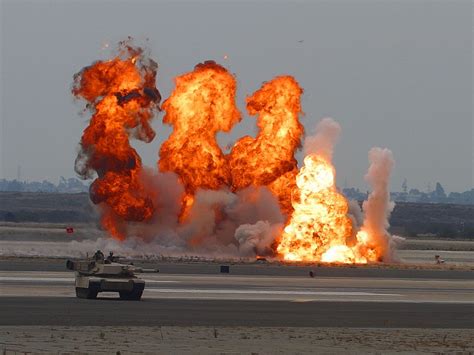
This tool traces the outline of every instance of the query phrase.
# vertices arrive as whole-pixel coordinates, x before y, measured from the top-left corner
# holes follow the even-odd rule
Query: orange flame
[[[186,195],[183,201],[183,218],[192,205],[194,192],[199,188],[216,190],[225,187],[230,187],[234,191],[250,186],[267,186],[279,198],[281,206],[287,213],[291,212],[290,193],[294,186],[294,180],[297,173],[297,162],[294,156],[296,149],[300,146],[303,128],[298,119],[301,110],[300,99],[302,91],[297,82],[291,76],[280,76],[265,84],[247,100],[247,109],[252,116],[258,114],[259,135],[255,138],[247,136],[242,138],[234,145],[230,154],[225,157],[216,140],[216,133],[220,131],[228,132],[241,118],[235,104],[236,86],[235,78],[222,67],[214,62],[209,61],[196,66],[195,71],[176,77],[176,87],[169,98],[163,103],[163,109],[167,112],[162,121],[173,125],[174,129],[168,140],[161,146],[159,166],[161,171],[174,171],[179,175],[186,189]]]
[[[281,76],[263,84],[262,88],[247,98],[247,109],[250,115],[258,115],[257,125],[260,131],[255,139],[247,135],[236,142],[229,156],[229,164],[231,169],[233,189],[237,190],[250,186],[269,186],[270,190],[278,197],[282,208],[285,212],[291,212],[290,196],[297,170],[297,162],[294,156],[296,149],[300,146],[303,128],[298,119],[301,110],[300,97],[303,91],[292,76]]]
[[[176,87],[170,96],[162,105],[166,113],[162,122],[173,125],[174,129],[167,141],[161,147],[160,151],[159,170],[164,171],[172,171],[178,174],[185,187],[187,195],[184,202],[187,210],[192,204],[192,196],[198,188],[216,190],[231,183],[230,171],[224,155],[216,141],[216,134],[220,131],[228,132],[240,119],[240,114],[235,104],[236,86],[236,80],[226,69],[212,61],[208,61],[202,64],[198,64],[193,71],[182,75],[176,78]]]
[[[370,261],[375,261],[375,254],[370,252],[366,245],[367,239],[365,232],[359,232],[356,237],[357,241],[353,246],[350,240],[353,229],[351,220],[348,216],[348,204],[346,198],[338,192],[335,186],[335,170],[331,163],[316,154],[312,154],[305,157],[303,166],[297,176],[296,180],[297,190],[293,204],[294,211],[289,222],[285,228],[276,251],[286,261],[315,261],[345,263],[366,263]],[[367,249],[368,253],[362,253],[363,248]]]
[[[111,60],[97,62],[75,75],[73,94],[86,100],[93,113],[89,126],[85,130],[81,139],[80,151],[76,160],[75,170],[82,178],[90,178],[96,173],[98,178],[91,184],[90,195],[93,202],[102,206],[102,225],[113,236],[119,239],[125,238],[123,221],[144,221],[150,219],[154,212],[154,208],[150,193],[146,191],[141,181],[142,167],[141,160],[136,151],[130,146],[129,136],[132,135],[148,143],[154,138],[155,134],[149,123],[153,116],[153,111],[157,106],[161,98],[155,84],[157,64],[151,60],[146,60],[141,49],[132,47],[125,42],[121,42],[121,53],[126,58],[117,57]]]

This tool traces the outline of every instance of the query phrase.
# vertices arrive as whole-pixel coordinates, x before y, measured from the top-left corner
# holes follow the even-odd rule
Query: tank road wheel
[[[144,284],[135,284],[132,291],[119,291],[120,299],[125,300],[137,300],[137,301],[141,299],[144,288]]]
[[[89,287],[87,288],[76,287],[76,297],[79,298],[90,299],[94,299],[96,298],[99,291],[99,288],[94,286],[95,285],[89,285]]]

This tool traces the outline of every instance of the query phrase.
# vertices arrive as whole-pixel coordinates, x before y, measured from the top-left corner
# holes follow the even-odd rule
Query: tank
[[[118,292],[121,299],[126,300],[140,300],[145,286],[145,281],[136,276],[137,273],[153,273],[160,272],[156,269],[146,269],[134,266],[133,264],[128,264],[120,263],[119,258],[110,253],[106,259],[103,254],[99,249],[92,258],[77,261],[67,260],[66,265],[67,269],[75,271],[75,287],[77,298],[95,299],[99,292]]]

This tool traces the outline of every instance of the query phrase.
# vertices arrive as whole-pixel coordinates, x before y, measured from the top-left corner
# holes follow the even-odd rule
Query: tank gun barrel
[[[138,273],[158,273],[159,271],[159,269],[142,268],[140,267],[135,270]]]

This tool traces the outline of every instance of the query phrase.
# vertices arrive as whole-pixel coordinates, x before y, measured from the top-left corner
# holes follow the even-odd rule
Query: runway
[[[146,299],[141,302],[128,302],[105,300],[88,301],[67,297],[0,297],[2,313],[0,325],[33,325],[78,326],[97,325],[112,326],[215,326],[329,327],[418,328],[472,328],[472,305],[455,304],[411,303],[337,302],[308,302],[302,303],[278,301],[203,300],[165,299]]]
[[[187,275],[185,274],[214,275],[218,273],[221,264],[230,265],[230,275],[271,276],[305,277],[311,269],[318,277],[377,278],[427,279],[466,280],[474,280],[474,273],[471,268],[452,268],[448,267],[440,268],[406,267],[402,264],[382,267],[373,266],[343,267],[320,265],[307,266],[285,265],[270,263],[235,263],[223,261],[219,263],[214,261],[206,262],[186,262],[152,261],[135,260],[135,265],[147,268],[158,268],[162,274]],[[0,258],[0,272],[9,271],[26,271],[59,272],[65,271],[66,258],[25,258]]]
[[[144,274],[147,285],[141,302],[118,301],[116,294],[100,294],[101,298],[97,300],[84,300],[75,298],[72,272],[62,272],[2,271],[0,275],[0,305],[1,311],[0,325],[144,325],[151,326],[174,325],[281,326],[316,327],[404,327],[427,328],[474,328],[474,281],[469,280],[323,277],[302,277],[216,274],[210,275]]]

